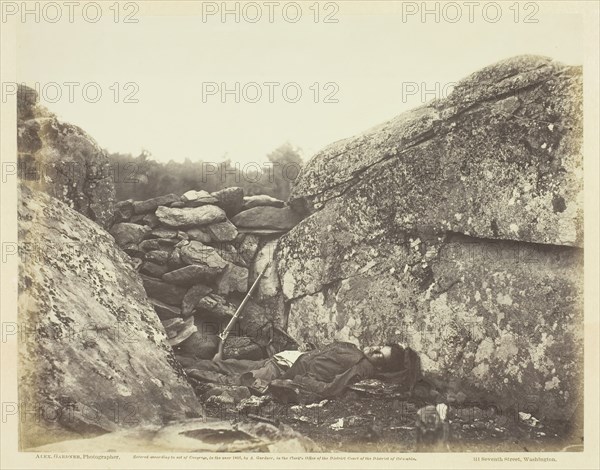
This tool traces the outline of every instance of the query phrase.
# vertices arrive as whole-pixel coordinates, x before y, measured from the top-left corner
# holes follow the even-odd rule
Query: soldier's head
[[[372,346],[363,348],[363,352],[369,361],[378,369],[385,372],[394,372],[402,370],[405,366],[404,357],[404,348],[395,343],[389,343],[382,346]]]

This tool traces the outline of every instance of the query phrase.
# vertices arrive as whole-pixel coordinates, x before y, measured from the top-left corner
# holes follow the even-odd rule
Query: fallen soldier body
[[[267,359],[257,361],[232,359],[220,360],[181,360],[189,376],[197,381],[249,387],[259,394],[268,390],[283,401],[311,401],[338,396],[351,384],[364,379],[375,378],[400,384],[410,391],[421,377],[420,362],[418,356],[412,349],[393,344],[365,348],[361,350],[353,344],[344,342],[335,342],[323,348],[303,353],[296,351],[285,351]]]

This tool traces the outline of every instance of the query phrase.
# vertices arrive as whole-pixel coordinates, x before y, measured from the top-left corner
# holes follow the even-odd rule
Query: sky
[[[269,22],[269,6],[263,1],[247,6],[239,2],[228,3],[230,9],[239,8],[239,23],[233,14],[221,18],[221,2],[133,2],[127,8],[121,3],[117,23],[110,2],[102,4],[100,20],[93,24],[75,9],[72,23],[67,21],[68,11],[64,6],[60,21],[49,23],[56,13],[48,9],[38,22],[26,20],[18,25],[17,48],[17,81],[41,88],[41,102],[62,119],[82,127],[110,152],[138,154],[145,148],[159,161],[191,159],[217,162],[226,157],[239,162],[262,162],[268,153],[286,141],[300,148],[306,160],[329,143],[352,136],[433,98],[447,95],[456,81],[485,66],[512,56],[524,54],[544,55],[574,66],[584,62],[582,18],[570,4],[535,2],[517,4],[500,2],[500,20],[492,22],[499,11],[482,2],[470,13],[466,2],[455,2],[451,8],[437,1],[427,4],[433,12],[423,17],[422,2],[325,2],[318,5],[318,20],[313,2],[299,3],[301,9],[278,1]],[[128,13],[137,23],[124,22]],[[291,22],[300,10],[301,16],[297,22]],[[69,86],[74,96],[69,100]]]

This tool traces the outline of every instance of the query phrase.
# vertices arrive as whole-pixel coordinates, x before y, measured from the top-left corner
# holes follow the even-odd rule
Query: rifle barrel
[[[260,280],[264,275],[270,263],[268,263],[263,270],[257,277],[242,302],[237,309],[227,326],[219,336],[223,342],[226,340],[235,322],[256,288]]]

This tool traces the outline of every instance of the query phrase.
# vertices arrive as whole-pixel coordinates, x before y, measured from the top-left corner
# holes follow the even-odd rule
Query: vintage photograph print
[[[1,1],[2,77],[2,468],[276,468],[360,468],[383,465],[387,468],[595,468],[598,463],[598,299],[597,279],[598,2],[522,1]]]

